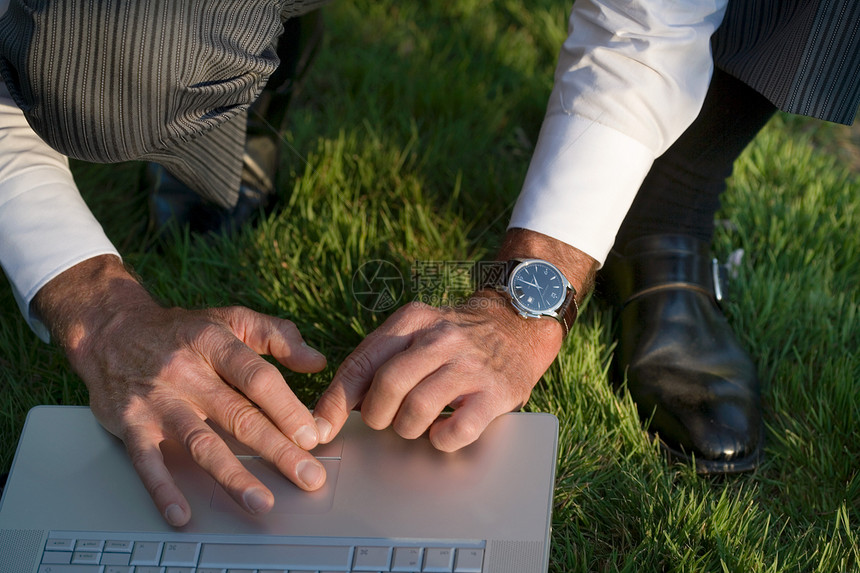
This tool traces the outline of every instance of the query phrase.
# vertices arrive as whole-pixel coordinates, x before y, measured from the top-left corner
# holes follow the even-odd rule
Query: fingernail
[[[304,342],[302,342],[302,347],[303,347],[310,353],[320,358],[325,358],[325,357],[322,353],[315,349],[311,347]]]
[[[246,491],[243,497],[246,506],[254,513],[258,513],[267,510],[269,506],[269,499],[265,492],[258,488],[253,488]]]
[[[187,519],[185,511],[177,504],[170,504],[165,510],[164,515],[167,522],[173,526],[179,526],[184,525]]]
[[[319,436],[319,441],[322,443],[326,443],[330,436],[332,429],[332,424],[325,419],[320,417],[316,417],[315,420],[316,425]]]
[[[295,443],[305,450],[309,450],[315,447],[319,441],[319,436],[316,428],[310,425],[303,426],[295,433],[294,438]]]
[[[318,461],[304,460],[298,463],[297,470],[298,478],[309,488],[314,489],[319,485],[325,474],[325,472],[321,464]]]

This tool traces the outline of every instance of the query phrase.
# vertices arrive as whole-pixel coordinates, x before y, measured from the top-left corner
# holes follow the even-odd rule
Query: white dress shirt
[[[615,235],[652,162],[678,138],[699,112],[713,71],[709,40],[723,18],[726,0],[577,0],[570,17],[570,34],[562,49],[547,114],[510,226],[534,230],[571,244],[602,262],[614,242]],[[69,170],[66,158],[54,151],[34,133],[0,81],[0,264],[8,277],[21,310],[36,333],[47,341],[46,328],[30,313],[30,303],[39,289],[61,272],[86,259],[103,254],[118,254],[81,198]],[[4,13],[9,0],[0,0],[0,17]]]
[[[560,54],[553,89],[535,151],[509,226],[530,229],[554,237],[587,253],[602,264],[614,242],[615,236],[640,186],[652,164],[683,132],[699,114],[713,70],[709,39],[724,17],[727,0],[578,0],[569,19],[569,35]]]

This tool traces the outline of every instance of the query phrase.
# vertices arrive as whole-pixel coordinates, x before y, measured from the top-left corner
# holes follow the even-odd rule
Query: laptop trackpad
[[[324,513],[331,510],[340,467],[343,444],[343,436],[338,436],[332,443],[319,446],[312,451],[326,470],[326,481],[320,489],[312,492],[305,491],[296,486],[280,473],[274,465],[255,455],[249,455],[240,451],[237,456],[246,468],[271,490],[275,498],[275,503],[271,513],[316,514]],[[240,509],[238,505],[224,490],[221,486],[215,483],[211,501],[212,510],[222,512],[234,512]]]
[[[285,477],[270,463],[258,458],[242,459],[243,464],[274,494],[275,503],[271,513],[315,514],[324,513],[331,509],[333,502],[335,489],[341,461],[325,459],[320,460],[326,470],[327,476],[326,482],[320,489],[313,492],[307,492],[297,487]],[[238,505],[216,482],[211,503],[212,510],[222,512],[234,512],[240,509]]]

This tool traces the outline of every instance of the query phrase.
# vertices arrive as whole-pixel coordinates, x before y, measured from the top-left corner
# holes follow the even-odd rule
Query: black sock
[[[736,159],[775,112],[775,106],[753,89],[734,77],[716,69],[702,109],[696,120],[666,152],[656,160],[641,187],[619,231],[614,248],[621,252],[630,241],[642,236],[657,234],[685,234],[707,242],[711,240],[714,228],[714,215],[720,206],[720,195],[724,190]]]

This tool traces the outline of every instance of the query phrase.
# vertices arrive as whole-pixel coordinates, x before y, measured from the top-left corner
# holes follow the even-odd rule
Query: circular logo
[[[396,306],[404,291],[404,283],[402,275],[397,267],[388,261],[374,260],[361,265],[354,274],[352,280],[352,288],[353,296],[360,306],[373,312],[384,312]]]

